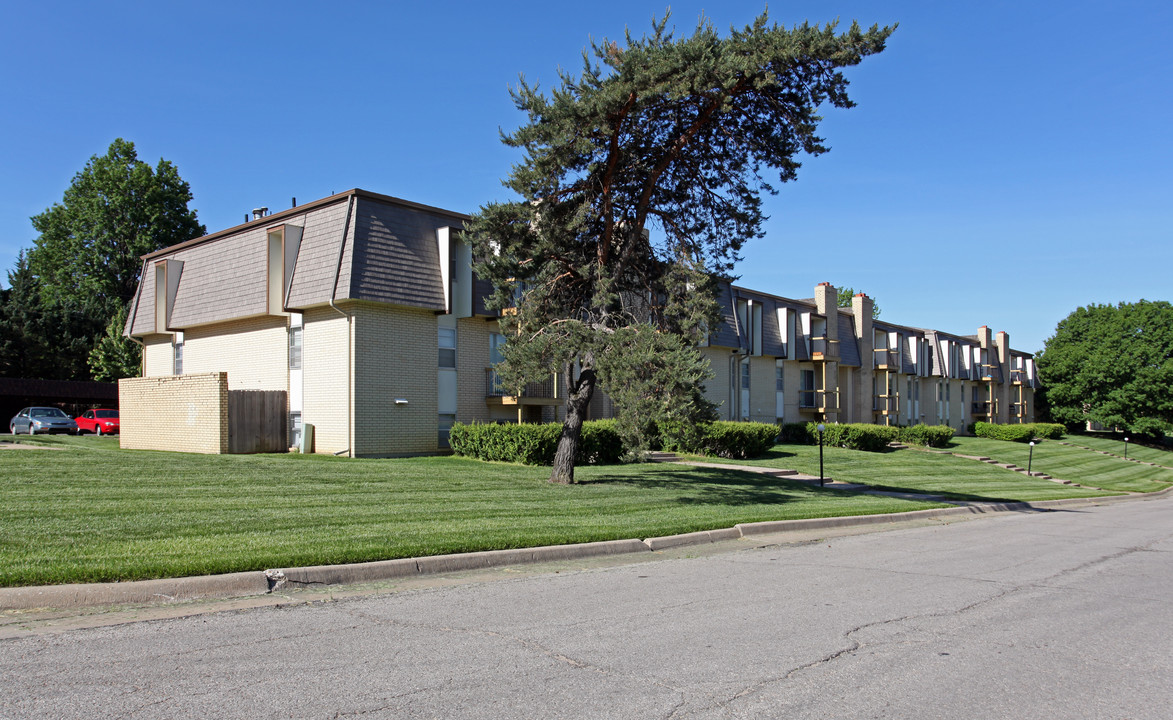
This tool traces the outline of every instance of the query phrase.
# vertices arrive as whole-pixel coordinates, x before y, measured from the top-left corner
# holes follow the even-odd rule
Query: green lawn
[[[864,484],[878,488],[919,493],[931,493],[955,499],[976,500],[1028,501],[1063,498],[1101,496],[1112,493],[1071,487],[1013,472],[987,464],[943,454],[938,454],[912,449],[875,453],[824,447],[825,474],[840,481]],[[739,461],[751,464],[793,469],[806,474],[819,475],[819,450],[817,446],[795,445],[777,445],[766,457],[751,461]],[[1117,461],[1128,467],[1134,464]]]
[[[1124,451],[1124,443],[1118,439],[1113,439],[1105,435],[1067,435],[1062,439],[1066,442],[1100,451],[1112,453],[1123,457]],[[1130,441],[1127,450],[1128,458],[1154,463],[1168,467],[1173,467],[1173,450],[1144,446]]]
[[[319,564],[672,534],[757,521],[905,511],[937,505],[821,489],[742,472],[658,465],[579,468],[579,486],[549,485],[546,469],[451,458],[365,460],[299,455],[213,456],[119,450],[116,438],[32,437],[31,442],[65,448],[61,450],[0,450],[0,585],[125,580]]]
[[[1036,445],[1031,469],[1056,477],[1109,490],[1136,492],[1153,492],[1173,485],[1173,470],[1148,466],[1062,444],[1056,441],[1045,440]],[[986,456],[998,461],[1027,466],[1030,449],[1028,444],[969,437],[955,437],[949,450],[969,455]],[[1080,436],[1066,441],[1082,444]],[[1161,451],[1144,448],[1153,454]]]

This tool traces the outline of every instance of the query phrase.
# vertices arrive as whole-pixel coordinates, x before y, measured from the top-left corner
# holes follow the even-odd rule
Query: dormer
[[[446,307],[446,313],[454,315],[458,318],[471,317],[473,313],[473,284],[471,247],[463,241],[461,228],[444,226],[436,229],[436,234],[440,260],[440,271]]]
[[[171,259],[159,260],[154,264],[155,274],[154,332],[162,334],[171,332],[170,325],[183,266],[183,261]]]
[[[271,228],[267,231],[268,249],[267,280],[267,311],[269,315],[285,315],[294,270],[302,237],[303,228],[295,225],[284,224]]]
[[[759,300],[743,298],[738,298],[736,308],[739,327],[739,344],[748,354],[758,356],[762,355],[762,325],[764,304]]]

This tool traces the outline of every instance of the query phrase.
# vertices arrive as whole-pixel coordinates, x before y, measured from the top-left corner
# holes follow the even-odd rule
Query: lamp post
[[[819,439],[820,479],[820,486],[824,487],[824,475],[823,452],[823,442],[825,427],[821,422],[817,427]]]
[[[1028,459],[1028,476],[1031,475],[1031,471],[1033,460],[1033,449],[1035,445],[1035,441],[1033,440],[1029,443],[1030,447]]]
[[[1124,440],[1124,459],[1127,460],[1127,446],[1129,441],[1129,437],[1125,437]]]

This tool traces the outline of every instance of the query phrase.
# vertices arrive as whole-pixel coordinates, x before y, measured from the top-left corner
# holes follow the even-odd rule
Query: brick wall
[[[491,417],[489,407],[486,402],[486,370],[489,366],[490,358],[490,335],[497,331],[497,322],[486,322],[485,318],[471,317],[457,320],[457,337],[456,346],[458,383],[457,404],[457,421],[464,423],[489,421]]]
[[[213,454],[228,453],[228,379],[225,371],[192,375],[123,379],[119,381],[119,403],[121,423],[120,446],[125,449],[158,450]]]
[[[348,377],[348,345],[350,341],[347,318],[330,307],[307,310],[303,316],[303,423],[313,424],[315,429],[313,451],[320,453],[342,453],[350,448],[349,408],[348,395],[354,387]]]
[[[354,306],[354,377],[355,381],[353,454],[360,456],[381,456],[438,452],[437,378],[437,320],[432,310],[362,303]],[[407,400],[402,404],[395,404],[396,399]]]

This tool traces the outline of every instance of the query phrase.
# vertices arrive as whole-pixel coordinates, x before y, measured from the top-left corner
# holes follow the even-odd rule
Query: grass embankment
[[[569,487],[547,484],[548,469],[451,458],[367,460],[291,455],[213,456],[119,450],[116,438],[20,437],[19,441],[63,447],[59,450],[0,450],[0,586],[124,580],[361,561],[481,550],[665,535],[757,521],[908,511],[937,505],[833,491],[742,472],[660,465],[578,468],[579,485]]]
[[[1062,441],[1075,445],[1089,448],[1093,450],[1106,452],[1123,457],[1125,448],[1123,442],[1120,438],[1111,436],[1106,435],[1066,435]],[[1127,447],[1127,458],[1173,468],[1173,450],[1146,446],[1131,441]]]
[[[1057,478],[1114,491],[1127,492],[1154,492],[1173,485],[1173,470],[1145,465],[1075,447],[1051,440],[1045,440],[1035,445],[1031,469]],[[962,454],[985,456],[997,461],[1027,467],[1030,449],[1028,444],[1008,442],[972,437],[955,437],[949,450]],[[1079,445],[1085,444],[1082,437],[1072,436],[1063,440]],[[1151,453],[1161,453],[1157,449],[1142,448]]]
[[[960,500],[1007,501],[1026,501],[1099,496],[1113,494],[1086,488],[1075,488],[1013,472],[987,464],[948,455],[909,449],[875,453],[824,447],[825,474],[839,481],[864,484],[880,489],[919,493],[929,493]],[[778,445],[764,457],[747,463],[795,470],[817,476],[819,472],[819,447],[803,445]],[[1007,453],[1017,452],[1019,444],[1000,441],[982,441],[1008,447]],[[956,447],[950,450],[967,454],[989,454]],[[1036,447],[1035,469],[1040,471],[1038,452]],[[1126,467],[1144,467],[1116,460]],[[1087,451],[1079,451],[1093,457],[1103,457]],[[1005,462],[1019,462],[1016,455]],[[1020,464],[1026,465],[1025,455]]]

